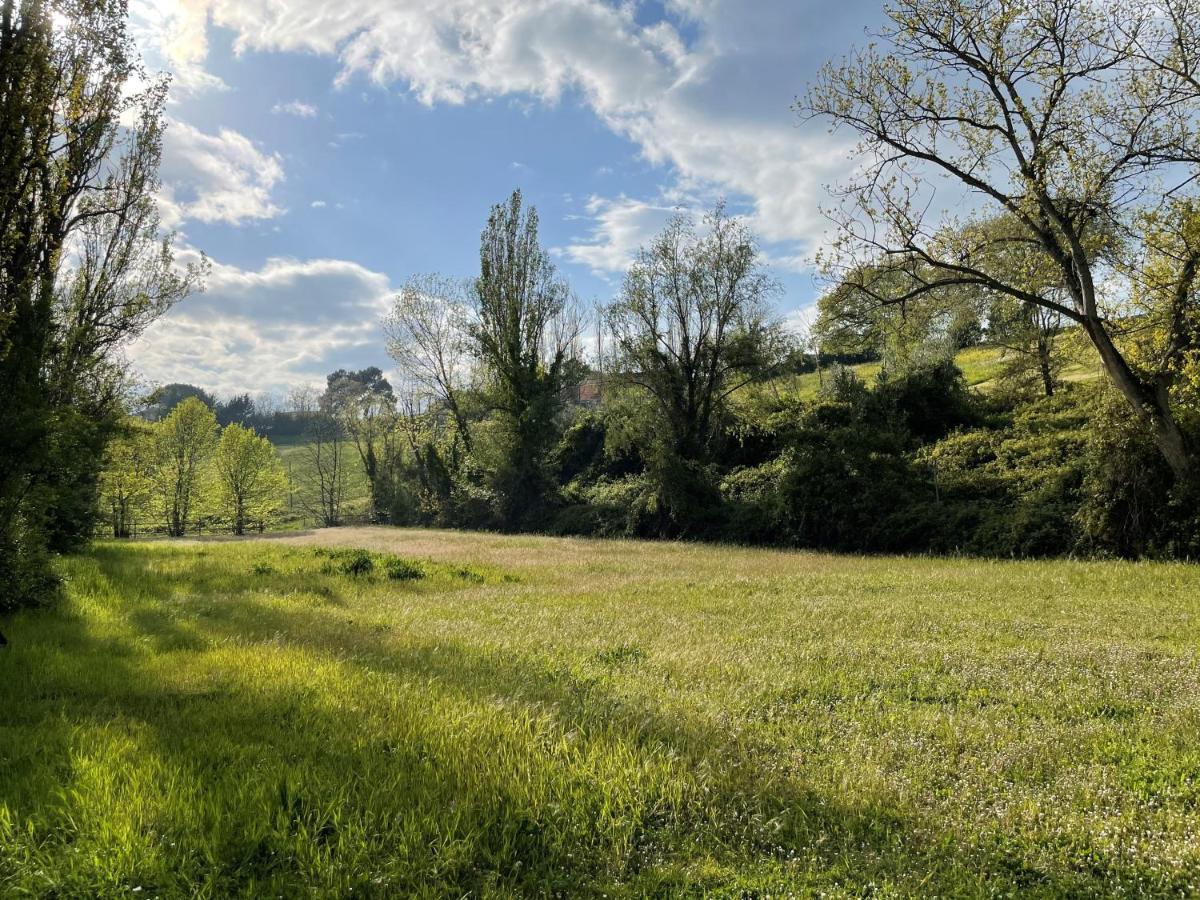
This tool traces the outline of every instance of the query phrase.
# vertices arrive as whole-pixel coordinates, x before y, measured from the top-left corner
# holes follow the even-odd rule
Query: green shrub
[[[372,555],[368,551],[361,549],[334,549],[319,548],[314,551],[314,555],[327,558],[321,569],[323,574],[343,574],[357,577],[371,574],[375,565]]]
[[[388,579],[400,581],[417,580],[425,577],[425,571],[419,564],[399,557],[390,556],[385,559],[383,568]]]

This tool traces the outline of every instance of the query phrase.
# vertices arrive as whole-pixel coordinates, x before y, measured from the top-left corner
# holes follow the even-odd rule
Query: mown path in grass
[[[787,894],[902,896],[1186,896],[1200,891],[1200,568],[1178,565],[861,558],[668,544],[590,541],[383,529],[349,529],[264,540],[107,545],[64,563],[68,597],[58,609],[21,615],[4,624],[12,647],[0,654],[0,896],[637,896]]]

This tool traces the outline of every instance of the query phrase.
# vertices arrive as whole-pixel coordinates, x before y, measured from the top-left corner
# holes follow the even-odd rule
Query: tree
[[[535,208],[523,210],[521,192],[516,190],[507,202],[493,207],[481,238],[480,273],[473,286],[474,318],[469,330],[476,353],[487,374],[492,404],[500,415],[506,438],[505,457],[498,475],[504,519],[511,528],[525,520],[543,503],[550,486],[544,464],[555,439],[554,421],[561,408],[563,390],[579,373],[576,343],[581,330],[566,282],[560,279],[546,251],[538,244],[538,222]]]
[[[372,513],[381,513],[377,488],[380,479],[379,466],[380,445],[384,435],[392,427],[396,404],[396,399],[391,386],[377,366],[357,371],[338,370],[327,376],[327,388],[321,399],[321,407],[336,418],[353,441],[366,475]]]
[[[1029,380],[1031,376],[1039,382],[1042,393],[1048,397],[1053,396],[1063,365],[1061,355],[1055,352],[1056,344],[1063,327],[1063,317],[1054,310],[1006,297],[997,297],[988,309],[988,337],[991,344],[1001,347],[1013,355],[1004,372],[1005,379],[1020,384]]]
[[[171,383],[158,388],[151,392],[142,404],[139,415],[149,421],[159,421],[166,417],[178,404],[188,397],[195,397],[215,411],[219,405],[217,399],[209,392],[200,387],[184,383]]]
[[[5,384],[5,402],[0,405],[0,581],[8,585],[6,603],[24,602],[45,593],[51,582],[44,560],[45,550],[74,547],[90,533],[100,462],[107,441],[118,425],[123,376],[119,349],[159,314],[195,286],[203,266],[179,271],[172,264],[171,241],[160,238],[155,207],[166,82],[145,79],[127,29],[125,3],[89,0],[1,0],[0,5],[0,383]]]
[[[912,280],[902,268],[881,264],[838,283],[818,299],[817,335],[823,352],[843,356],[882,359],[884,368],[895,373],[954,358],[956,351],[976,340],[980,327],[977,292],[960,287],[952,287],[928,294],[919,302],[893,304],[880,302],[877,298],[881,293],[891,297],[913,288]],[[858,285],[866,280],[873,286],[870,292],[862,291]]]
[[[453,416],[459,436],[468,452],[471,448],[471,434],[462,396],[467,376],[470,350],[467,317],[466,285],[460,282],[434,275],[414,276],[405,284],[384,324],[388,339],[388,351],[404,376],[436,403],[443,405]]]
[[[260,523],[280,507],[286,486],[286,478],[282,465],[272,444],[253,430],[233,422],[224,428],[217,446],[214,459],[220,507],[231,523],[235,535],[243,535],[249,522],[256,521]]]
[[[768,302],[778,287],[764,270],[753,239],[746,227],[719,206],[704,218],[701,232],[687,216],[676,216],[650,246],[640,251],[626,276],[619,298],[606,310],[615,356],[612,365],[618,374],[654,398],[670,452],[683,460],[698,461],[706,458],[726,400],[738,388],[773,371],[787,350],[780,327],[769,315]]]
[[[190,397],[180,402],[165,420],[155,425],[155,489],[157,502],[170,536],[179,537],[186,533],[196,506],[201,499],[205,470],[217,442],[218,426],[213,411],[196,397]]]
[[[1200,343],[1195,314],[1200,242],[1185,224],[1197,201],[1200,149],[1196,112],[1200,93],[1200,19],[1191,0],[1165,0],[1107,5],[1078,0],[900,0],[889,11],[890,24],[875,44],[825,68],[799,109],[857,134],[865,163],[843,189],[844,204],[837,215],[841,235],[828,264],[885,304],[910,302],[949,286],[975,287],[1053,312],[1080,328],[1097,350],[1107,376],[1151,434],[1179,484],[1191,481],[1196,469],[1195,448],[1179,417],[1180,369]],[[1142,292],[1164,334],[1153,357],[1135,358],[1128,353],[1128,335],[1144,324],[1127,291],[1111,289],[1118,278],[1145,283],[1147,256],[1166,260],[1155,290]],[[998,243],[1018,242],[1056,272],[1055,294],[1029,287],[1004,266]],[[960,206],[980,211],[959,221],[937,217],[930,190],[935,175],[963,190]],[[914,284],[897,294],[879,290],[868,275],[882,258],[906,271]],[[1013,224],[1012,232],[999,234],[985,224],[999,213]],[[1113,253],[1113,233],[1120,238],[1119,252]]]
[[[256,403],[248,392],[232,396],[228,401],[215,403],[214,409],[218,422],[222,427],[232,424],[237,424],[248,426],[255,420],[257,414]]]
[[[113,538],[127,538],[132,536],[139,516],[145,512],[150,499],[154,462],[154,430],[137,419],[127,419],[115,439],[109,442],[105,465],[100,477],[101,507],[108,513]]]
[[[346,446],[344,425],[328,409],[324,408],[314,390],[304,389],[294,393],[291,399],[293,409],[303,424],[301,433],[305,441],[303,448],[297,456],[300,463],[298,474],[294,476],[300,487],[299,497],[301,504],[310,515],[315,515],[325,527],[338,527],[341,523],[341,512],[346,490]]]

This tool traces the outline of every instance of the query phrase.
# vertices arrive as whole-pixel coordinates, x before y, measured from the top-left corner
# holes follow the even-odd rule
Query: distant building
[[[599,378],[592,377],[584,380],[578,386],[576,400],[580,404],[588,406],[595,406],[600,404],[602,397],[602,386]]]

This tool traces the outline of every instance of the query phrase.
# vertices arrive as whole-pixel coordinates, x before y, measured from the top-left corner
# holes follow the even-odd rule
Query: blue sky
[[[779,314],[792,315],[812,303],[816,288],[807,262],[821,243],[824,186],[848,170],[849,147],[820,123],[801,123],[790,106],[825,59],[846,52],[882,16],[879,2],[818,3],[813,0],[670,0],[664,3],[618,3],[596,0],[132,0],[134,34],[150,64],[175,74],[160,200],[166,222],[177,231],[183,258],[203,250],[214,264],[207,292],[184,301],[130,348],[131,360],[149,382],[191,381],[226,395],[244,390],[280,394],[341,367],[390,366],[378,320],[408,276],[431,271],[467,277],[476,269],[479,233],[489,208],[518,186],[539,210],[542,239],[580,298],[606,300],[614,294],[629,256],[676,210],[702,211],[721,196],[753,226],[783,288]]]

